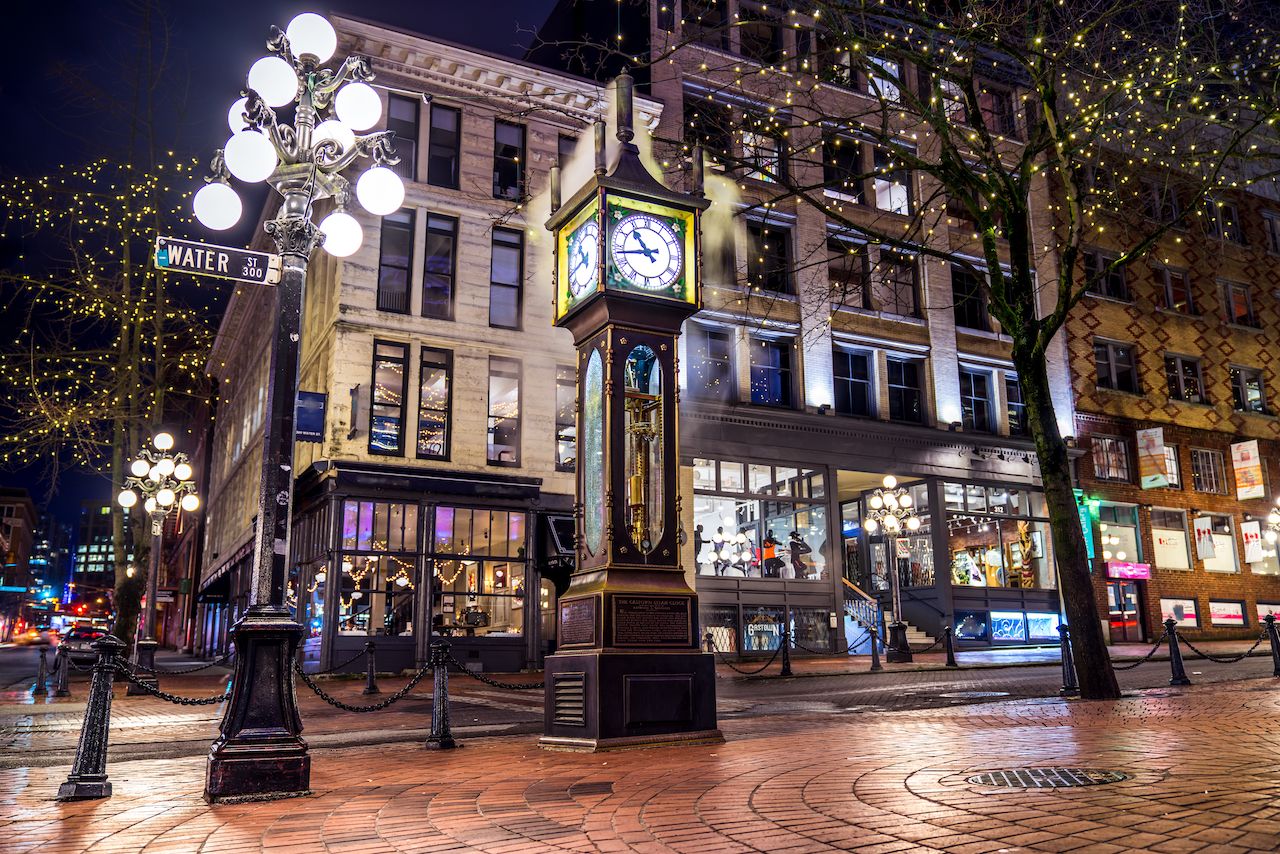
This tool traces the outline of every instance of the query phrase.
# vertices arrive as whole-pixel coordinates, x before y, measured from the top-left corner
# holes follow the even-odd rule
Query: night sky
[[[150,15],[153,66],[166,67],[153,95],[155,149],[207,159],[226,139],[226,111],[237,96],[251,62],[264,54],[269,25],[284,27],[293,16],[304,11],[350,15],[508,55],[520,56],[555,0],[418,0],[334,0],[313,4],[259,0],[202,2],[56,0],[18,4],[6,14],[7,58],[0,72],[0,115],[4,115],[7,132],[0,136],[0,174],[34,176],[106,156],[119,157],[141,144],[122,113],[136,88],[129,79],[149,64],[138,37]],[[82,498],[108,499],[108,483],[98,476],[76,474],[63,476],[49,505],[54,514],[74,525]],[[40,505],[50,490],[35,471],[0,472],[0,484],[27,487]],[[162,55],[163,33],[168,31],[168,55]]]

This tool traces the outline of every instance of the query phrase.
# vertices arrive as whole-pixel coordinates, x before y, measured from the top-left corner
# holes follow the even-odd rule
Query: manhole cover
[[[1128,779],[1128,775],[1121,772],[1075,768],[1029,768],[992,771],[968,777],[967,782],[980,785],[1002,787],[1033,788],[1055,788],[1091,786],[1118,782]]]
[[[995,691],[961,691],[957,692],[942,693],[937,696],[948,698],[973,699],[1011,696],[1009,692]]]

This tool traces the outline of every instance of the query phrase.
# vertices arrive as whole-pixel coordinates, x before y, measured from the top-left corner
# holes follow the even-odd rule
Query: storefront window
[[[1056,582],[1053,570],[1050,533],[1042,493],[1000,487],[947,483],[944,487],[952,583],[965,586],[1052,589]]]
[[[413,556],[343,554],[341,563],[342,577],[338,615],[338,635],[360,635],[397,636],[413,634],[413,615],[415,566]]]
[[[1235,573],[1239,571],[1232,521],[1230,516],[1222,515],[1210,515],[1210,521],[1212,532],[1213,556],[1204,558],[1204,567],[1206,571],[1214,572]]]
[[[771,652],[779,648],[783,626],[784,614],[784,607],[752,606],[743,606],[743,650],[747,652]]]
[[[526,515],[522,512],[451,507],[438,507],[436,511],[432,562],[432,630],[438,634],[449,636],[518,636],[523,634],[525,606],[525,545]]]
[[[704,633],[710,633],[715,650],[724,653],[735,653],[739,651],[739,635],[738,608],[734,605],[710,605],[701,608],[701,616]]]
[[[829,578],[825,552],[827,525],[825,504],[803,500],[826,496],[822,473],[809,469],[720,461],[719,466],[719,489],[695,488],[694,513],[695,520],[694,543],[698,574],[712,576],[821,581]],[[712,461],[700,459],[695,466],[695,482],[699,481],[698,464],[703,466],[702,482],[708,482]],[[749,492],[768,497],[756,498],[743,495],[718,495],[713,493],[742,493],[744,475]]]
[[[825,653],[830,650],[832,641],[832,629],[830,625],[830,611],[822,608],[791,607],[792,636],[795,644]]]
[[[1151,520],[1154,550],[1154,564],[1161,569],[1188,570],[1192,568],[1190,556],[1190,543],[1187,531],[1186,516],[1185,511],[1155,508],[1151,512]]]
[[[1099,528],[1103,560],[1137,562],[1141,560],[1141,554],[1138,535],[1137,508],[1126,505],[1114,505],[1102,503],[1098,508]]]

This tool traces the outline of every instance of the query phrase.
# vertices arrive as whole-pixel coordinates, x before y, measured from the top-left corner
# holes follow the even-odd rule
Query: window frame
[[[407,412],[407,392],[410,369],[409,362],[411,347],[409,343],[374,338],[371,364],[369,406],[369,422],[367,450],[370,455],[405,457],[406,420]],[[392,362],[397,360],[402,367],[397,439],[397,450],[378,449],[374,444],[374,426],[375,408],[379,406],[394,406],[395,404],[377,402],[377,374],[380,361]],[[390,347],[399,348],[402,355],[398,357],[379,356],[379,347]]]
[[[1027,437],[1031,435],[1028,417],[1028,411],[1019,378],[1014,374],[1006,372],[1004,376],[1006,417],[1010,436]],[[1011,389],[1017,389],[1016,394],[1012,393]]]
[[[521,466],[522,452],[523,408],[523,362],[518,359],[490,354],[488,360],[486,399],[486,461],[488,466],[511,468],[517,468]],[[515,427],[513,443],[515,450],[515,460],[506,461],[493,458],[495,419],[501,420],[503,416],[495,416],[493,408],[493,381],[496,375],[511,378],[510,375],[495,373],[495,366],[502,364],[513,367],[516,384],[516,413],[514,417]]]
[[[1168,482],[1168,488],[1182,490],[1184,486],[1181,462],[1178,453],[1179,444],[1164,443],[1166,475]]]
[[[1267,251],[1271,254],[1280,254],[1280,211],[1264,210],[1262,216],[1267,243]]]
[[[379,229],[379,244],[378,267],[375,289],[375,310],[399,314],[410,314],[410,306],[413,287],[413,273],[415,265],[417,213],[416,209],[404,207],[382,218]],[[403,308],[384,307],[383,268],[403,269],[405,280],[405,287],[403,299]],[[387,263],[385,259],[388,231],[393,229],[406,231],[408,238],[408,253],[404,268]],[[407,223],[399,221],[393,218],[402,215],[407,217]]]
[[[1230,364],[1228,370],[1232,393],[1233,410],[1240,413],[1271,415],[1267,402],[1264,372],[1261,368]],[[1259,408],[1248,407],[1247,381],[1250,376],[1256,379],[1258,388]]]
[[[577,448],[576,421],[577,397],[577,380],[576,371],[573,365],[556,365],[556,388],[555,433],[556,448],[555,455],[555,470],[563,472],[572,472],[576,470]],[[567,427],[573,431],[572,442],[574,448],[573,461],[566,464],[560,457],[560,442],[564,441],[562,431]],[[566,421],[561,420],[561,405],[560,394],[567,388],[572,403],[570,419]]]
[[[1225,495],[1229,493],[1224,454],[1218,449],[1191,447],[1192,475],[1192,490],[1199,493],[1218,495]],[[1211,475],[1215,483],[1211,484],[1204,483],[1206,475]],[[1202,461],[1209,461],[1211,464],[1207,472],[1201,464]],[[1201,488],[1205,486],[1219,486],[1217,489]]]
[[[1096,388],[1128,394],[1143,395],[1138,368],[1137,345],[1095,337],[1093,341],[1095,360]],[[1129,370],[1132,375],[1134,389],[1126,389],[1119,387],[1117,379],[1121,374],[1117,373],[1116,356],[1119,347],[1127,350],[1129,355]],[[1105,347],[1107,355],[1107,383],[1103,382],[1101,367],[1097,359],[1099,346]]]
[[[872,266],[870,286],[872,306],[874,310],[898,317],[906,317],[917,318],[921,317],[920,285],[920,268],[918,255],[896,250],[881,248],[876,263]],[[907,313],[893,310],[902,306],[899,297],[903,291],[903,283],[897,279],[886,275],[890,265],[903,269],[910,268],[911,278],[910,289],[913,312]],[[886,308],[879,299],[880,294],[890,290],[895,294],[894,309]]]
[[[414,443],[417,459],[441,460],[448,461],[451,456],[453,387],[454,383],[453,351],[442,348],[424,346],[420,348],[418,385],[419,389],[418,406],[418,441]],[[431,411],[441,413],[444,426],[444,439],[441,453],[437,454],[423,453],[421,444],[422,424],[422,415],[424,410],[423,379],[428,368],[443,368],[446,388],[446,395],[443,409],[432,409]],[[440,362],[427,363],[428,354],[437,354],[442,357]]]
[[[495,118],[493,137],[493,198],[511,201],[519,201],[524,198],[527,190],[526,182],[527,176],[525,166],[528,148],[528,130],[526,125]],[[500,153],[500,146],[507,145],[499,141],[499,129],[504,127],[513,128],[519,131],[519,140],[518,150],[515,155],[510,157]],[[502,164],[514,163],[515,181],[509,192],[504,191],[504,185],[499,184]]]
[[[992,332],[986,289],[983,280],[961,265],[951,262],[950,269],[952,287],[953,313],[956,327],[963,329]],[[960,279],[972,279],[975,286],[972,293],[959,294],[957,290],[958,273]],[[970,323],[969,313],[977,311],[977,324]]]
[[[1205,196],[1206,223],[1211,227],[1209,237],[1216,240],[1228,242],[1238,246],[1245,246],[1244,231],[1240,216],[1240,207],[1234,202],[1221,200],[1211,196]],[[1230,209],[1230,216],[1225,223],[1223,215],[1224,209]]]
[[[833,349],[833,368],[832,373],[835,392],[832,409],[838,414],[849,417],[874,419],[878,417],[877,384],[875,358],[874,352],[854,347],[845,347],[837,344]],[[849,376],[841,376],[838,356],[849,360],[860,358],[865,364],[867,377],[865,381],[852,376],[852,370]],[[866,413],[856,412],[852,404],[855,399],[854,387],[865,385]],[[839,390],[842,386],[846,388],[848,399],[851,405],[846,408],[841,408]]]
[[[1086,285],[1086,293],[1092,296],[1122,302],[1133,302],[1132,295],[1126,272],[1127,265],[1122,266],[1099,278],[1099,274],[1110,264],[1119,258],[1119,254],[1098,248],[1089,248],[1084,251],[1082,260]],[[1118,277],[1118,282],[1112,277]],[[1120,295],[1116,294],[1117,289]]]
[[[1161,309],[1170,312],[1186,316],[1194,317],[1199,315],[1193,286],[1189,271],[1184,268],[1179,268],[1162,265],[1156,265],[1154,269],[1161,288]],[[1174,278],[1180,279],[1184,284],[1186,298],[1183,308],[1179,308],[1174,297]]]
[[[429,125],[429,134],[427,150],[427,168],[426,183],[432,186],[455,190],[460,188],[462,137],[462,108],[437,103],[433,101],[430,106],[428,121]],[[437,130],[436,117],[438,111],[442,113],[452,113],[456,123],[454,144],[452,148],[452,170],[448,180],[444,181],[433,180],[434,171],[433,167],[436,161],[437,138],[436,134]]]
[[[422,101],[420,97],[410,97],[394,92],[389,92],[384,127],[395,132],[393,144],[400,159],[398,163],[389,167],[406,180],[417,183],[418,178],[418,156],[422,125]],[[413,122],[392,117],[392,105],[397,102],[403,102],[412,105],[414,112]],[[408,133],[402,133],[392,126],[393,122],[411,124],[413,130],[411,140]],[[409,146],[404,145],[405,141],[409,142]]]
[[[869,251],[866,243],[848,239],[829,233],[826,240],[827,256],[827,273],[828,295],[833,306],[871,310],[870,290],[871,268]],[[833,273],[838,263],[850,265],[849,259],[853,259],[851,266],[861,267],[859,272],[848,277],[846,281],[838,282]],[[846,299],[855,295],[849,287],[856,279],[860,279],[860,285],[855,292],[860,298],[856,302]]]
[[[1247,283],[1234,281],[1221,279],[1223,302],[1226,323],[1233,326],[1255,330],[1262,328],[1252,300],[1252,287]],[[1243,319],[1235,312],[1236,303],[1234,297],[1237,293],[1243,295],[1246,313]]]
[[[962,365],[959,369],[960,393],[962,417],[962,425],[966,431],[992,434],[996,432],[993,401],[994,384],[992,372],[967,367]],[[979,379],[985,386],[985,397],[979,397],[977,393],[977,383]],[[982,420],[977,417],[980,410],[983,414]],[[985,423],[979,427],[979,420]],[[966,401],[970,402],[966,408]]]
[[[792,266],[793,255],[791,242],[793,238],[793,227],[788,224],[775,225],[759,220],[749,219],[746,224],[749,246],[747,262],[747,282],[750,289],[774,295],[791,296],[795,294]],[[767,246],[766,240],[781,248],[782,262],[781,269],[775,269],[773,265],[776,260],[773,246]],[[782,280],[783,290],[765,283],[772,281],[776,282],[780,276]],[[781,237],[773,236],[780,233]]]
[[[519,331],[523,329],[523,304],[525,272],[525,247],[524,234],[521,230],[494,226],[491,232],[490,239],[491,248],[490,259],[489,301],[488,324],[490,328],[506,329]],[[514,283],[496,281],[494,277],[494,251],[500,245],[515,246],[517,253],[517,262],[516,279]],[[515,325],[494,322],[494,288],[503,288],[515,291]],[[499,241],[499,235],[514,236],[514,242]]]
[[[731,403],[736,402],[738,395],[736,365],[735,338],[733,330],[694,322],[689,325],[686,347],[686,388],[693,399]],[[699,386],[693,382],[692,367],[695,363],[708,364],[727,365],[725,391],[721,393],[710,392],[711,385]],[[722,337],[725,344],[725,359],[712,359],[710,349],[706,344],[713,336],[719,341]]]
[[[426,211],[425,215],[423,265],[423,281],[419,303],[421,316],[441,320],[455,320],[457,285],[457,272],[460,222],[458,217],[444,215]],[[446,234],[451,242],[450,255],[450,269],[447,275],[448,283],[448,295],[447,310],[445,314],[431,314],[427,313],[428,276],[441,277],[443,274],[429,273],[427,269],[428,259],[432,257],[429,251],[432,237]],[[435,225],[437,221],[449,224],[448,231]]]
[[[796,366],[792,351],[795,349],[795,340],[788,337],[778,337],[751,335],[749,342],[748,370],[749,374],[750,404],[779,409],[795,409],[799,400],[796,387]],[[757,398],[755,377],[757,370],[778,376],[782,400],[776,402]],[[768,349],[781,354],[778,365],[757,363],[755,356],[758,347],[762,350]]]
[[[1095,480],[1119,483],[1132,483],[1134,470],[1133,459],[1128,440],[1124,437],[1108,435],[1092,435],[1090,439],[1091,443],[1091,459],[1094,469]],[[1123,475],[1115,475],[1110,472],[1118,471],[1117,462],[1123,463]],[[1099,466],[1100,455],[1105,463],[1105,469]]]
[[[1174,402],[1199,405],[1211,405],[1205,391],[1203,373],[1203,359],[1172,353],[1164,353],[1163,361],[1168,389],[1169,399]],[[1188,366],[1193,369],[1195,385],[1195,399],[1188,399],[1188,378],[1186,374]]]
[[[928,420],[923,377],[925,364],[924,359],[895,356],[887,356],[886,361],[886,373],[885,380],[888,398],[888,419],[896,423],[925,425]],[[900,401],[906,392],[911,392],[915,397],[919,412],[916,418],[895,417],[893,412],[895,389],[899,390],[898,395]],[[893,378],[895,366],[901,367],[911,366],[915,374],[916,383],[914,387],[899,383],[895,384]]]

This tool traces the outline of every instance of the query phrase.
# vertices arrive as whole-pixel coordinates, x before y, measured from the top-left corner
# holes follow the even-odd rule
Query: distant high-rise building
[[[82,502],[80,519],[73,560],[73,581],[75,588],[73,599],[92,602],[95,597],[90,593],[109,594],[115,587],[112,530],[111,505],[93,501]],[[125,559],[132,561],[133,557],[131,544],[127,544],[130,550]],[[125,509],[126,521],[128,525],[128,511]]]
[[[10,637],[27,601],[31,577],[30,565],[36,520],[36,509],[27,489],[3,487],[0,491],[0,608],[0,639],[6,640]]]

